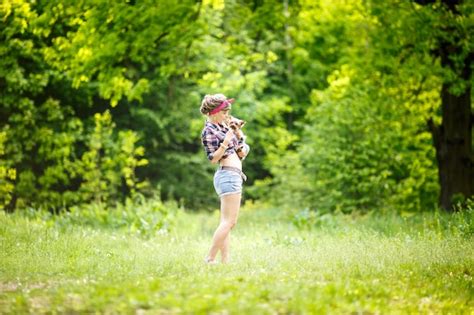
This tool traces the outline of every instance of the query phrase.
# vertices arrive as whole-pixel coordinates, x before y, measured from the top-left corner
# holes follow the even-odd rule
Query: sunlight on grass
[[[382,313],[471,313],[474,307],[473,298],[474,247],[471,234],[459,234],[453,229],[423,229],[423,225],[433,221],[432,215],[418,222],[419,218],[407,220],[387,217],[382,229],[376,218],[356,218],[332,216],[332,221],[312,228],[299,229],[276,210],[243,210],[239,224],[232,234],[232,262],[227,265],[206,266],[203,262],[218,217],[218,213],[202,214],[179,213],[176,228],[171,232],[147,238],[123,231],[100,229],[74,225],[64,229],[53,222],[0,213],[1,260],[0,265],[0,313],[32,312],[101,312],[230,313],[316,313],[320,312],[343,313],[359,312]]]

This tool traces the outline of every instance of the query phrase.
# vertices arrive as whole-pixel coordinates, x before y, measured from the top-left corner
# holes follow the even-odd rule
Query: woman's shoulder
[[[201,133],[202,135],[209,134],[209,133],[212,134],[216,133],[219,129],[220,128],[216,125],[212,123],[208,122],[206,122],[203,128]]]
[[[214,126],[213,128],[210,124],[206,123],[203,128],[201,132],[201,136],[203,137],[207,135],[215,133],[214,132]]]

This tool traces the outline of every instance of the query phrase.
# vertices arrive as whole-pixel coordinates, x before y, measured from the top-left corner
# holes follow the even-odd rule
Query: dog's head
[[[246,122],[245,121],[232,116],[231,115],[229,122],[229,124],[230,128],[234,130],[234,131],[240,129],[244,126]]]

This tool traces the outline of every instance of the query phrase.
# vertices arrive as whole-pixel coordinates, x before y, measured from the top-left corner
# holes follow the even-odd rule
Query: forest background
[[[275,0],[135,1],[36,1],[8,0],[0,5],[1,24],[0,37],[0,206],[8,211],[29,208],[57,212],[86,204],[100,204],[106,207],[150,197],[178,202],[186,208],[195,210],[216,208],[217,200],[212,185],[214,166],[207,162],[199,137],[205,118],[198,111],[204,94],[222,93],[236,99],[232,114],[247,121],[245,129],[252,150],[244,165],[249,180],[246,184],[245,199],[262,201],[307,212],[343,212],[383,210],[409,213],[435,209],[440,201],[447,209],[456,201],[469,197],[472,185],[470,154],[471,150],[471,73],[473,54],[474,3],[470,1],[383,1]],[[454,156],[454,165],[467,164],[467,189],[455,187],[447,190],[448,205],[441,200],[443,186],[452,185],[441,180],[440,153],[444,150],[437,136],[452,125],[464,125],[465,138],[447,139],[448,144],[463,143],[465,152]],[[445,114],[453,107],[454,120],[446,121]],[[468,113],[453,105],[462,103],[468,106]]]

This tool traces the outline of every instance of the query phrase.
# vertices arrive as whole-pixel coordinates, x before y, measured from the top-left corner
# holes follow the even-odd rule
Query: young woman
[[[207,156],[211,163],[215,164],[219,163],[219,166],[214,176],[214,186],[216,191],[220,198],[220,206],[221,214],[220,223],[213,236],[212,245],[205,260],[207,263],[212,264],[216,263],[216,257],[219,250],[221,253],[221,262],[226,264],[229,260],[230,232],[237,222],[240,206],[243,181],[247,179],[242,170],[242,161],[247,155],[249,151],[249,147],[245,142],[245,136],[239,128],[230,129],[231,117],[229,113],[234,99],[228,99],[222,94],[216,94],[214,95],[206,95],[202,101],[200,109],[201,113],[207,116],[207,120],[201,134],[202,143],[206,152]]]

